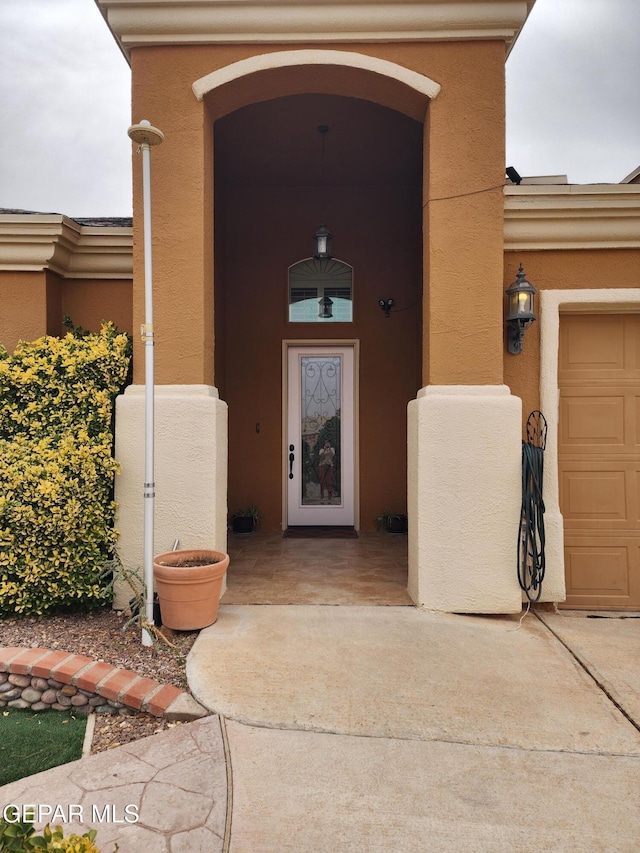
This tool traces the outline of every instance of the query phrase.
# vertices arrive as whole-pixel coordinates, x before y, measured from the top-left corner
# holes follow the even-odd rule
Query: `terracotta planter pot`
[[[229,562],[229,555],[215,550],[199,549],[189,550],[185,549],[157,555],[154,559],[154,575],[163,624],[167,627],[176,630],[195,630],[209,626],[216,621],[222,584]],[[179,563],[207,560],[207,565],[185,566]]]

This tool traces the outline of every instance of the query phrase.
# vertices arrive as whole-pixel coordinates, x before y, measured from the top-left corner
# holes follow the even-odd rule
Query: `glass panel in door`
[[[288,406],[288,525],[353,525],[353,470],[353,346],[332,349],[289,347]]]

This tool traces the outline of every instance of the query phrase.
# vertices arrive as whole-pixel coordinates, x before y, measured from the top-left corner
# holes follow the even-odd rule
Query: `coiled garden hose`
[[[535,411],[530,414],[527,423],[527,442],[522,442],[522,498],[520,528],[518,539],[518,578],[521,587],[531,602],[536,602],[540,599],[545,571],[545,543],[543,485],[543,455],[546,442],[547,424],[541,412]]]

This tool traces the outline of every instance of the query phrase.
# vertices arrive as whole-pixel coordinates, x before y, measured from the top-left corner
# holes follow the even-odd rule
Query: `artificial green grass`
[[[0,786],[51,768],[77,759],[81,758],[87,719],[83,716],[74,717],[70,713],[54,710],[39,712],[4,708],[0,713]]]

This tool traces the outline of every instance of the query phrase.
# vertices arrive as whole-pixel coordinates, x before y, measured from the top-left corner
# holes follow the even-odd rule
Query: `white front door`
[[[324,344],[316,346],[289,346],[287,358],[287,442],[286,446],[287,522],[289,526],[349,526],[354,524],[354,470],[354,346]]]

